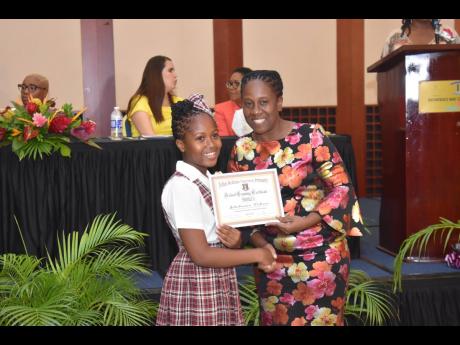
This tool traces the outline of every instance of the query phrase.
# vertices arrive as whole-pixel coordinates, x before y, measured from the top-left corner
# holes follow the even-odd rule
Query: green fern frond
[[[148,274],[152,271],[145,268],[145,262],[147,258],[146,254],[136,253],[132,253],[134,252],[123,247],[121,248],[116,248],[110,251],[104,250],[99,251],[98,255],[93,257],[91,260],[88,260],[88,266],[92,271],[103,273],[101,272],[113,273],[114,271],[135,272],[139,272]]]
[[[395,299],[388,288],[384,284],[374,281],[364,272],[360,270],[350,270],[349,285],[346,293],[345,316],[353,316],[361,320],[366,324],[375,325],[383,325],[387,319],[397,318],[396,305]]]
[[[42,159],[44,155],[50,155],[54,152],[59,150],[63,150],[63,146],[65,151],[68,149],[70,153],[70,148],[65,144],[69,142],[69,139],[66,137],[54,136],[50,135],[43,139],[39,140],[32,140],[25,142],[27,143],[22,142],[12,146],[13,151],[17,154],[20,160],[27,158],[31,158],[36,159],[38,155]],[[13,140],[13,145],[15,142]]]
[[[260,313],[259,297],[258,297],[256,285],[254,276],[245,275],[242,282],[238,282],[239,288],[239,293],[240,299],[242,304],[243,314],[245,325],[252,325],[257,326],[259,325]]]
[[[74,264],[88,256],[93,255],[99,255],[104,247],[108,245],[143,245],[143,238],[148,235],[136,231],[128,225],[119,223],[121,221],[114,221],[115,214],[111,215],[99,215],[93,221],[88,231],[87,226],[80,239],[79,232],[73,232],[67,235],[63,234],[62,239],[57,241],[58,255],[57,259],[53,261],[48,252],[48,261],[50,269],[56,273],[60,273],[64,278],[68,273]]]
[[[76,232],[63,236],[58,245],[58,258],[54,261],[48,252],[48,260],[45,265],[40,265],[41,261],[34,257],[25,255],[5,254],[0,257],[0,325],[64,325],[68,326],[81,325],[151,325],[158,310],[158,304],[144,299],[130,272],[151,272],[142,263],[146,256],[136,253],[130,246],[142,244],[144,235],[128,226],[114,221],[114,215],[97,216],[89,229],[81,236]]]
[[[60,284],[56,282],[53,276],[40,269],[28,282],[31,293],[24,294],[20,292],[21,288],[19,288],[17,293],[12,293],[4,298],[0,309],[0,324],[9,325],[64,325],[68,317],[72,310],[72,299],[73,297],[64,284]]]
[[[408,256],[411,256],[414,250],[418,249],[417,257],[421,257],[426,250],[426,248],[430,240],[435,240],[438,233],[440,238],[440,239],[445,238],[443,248],[444,252],[445,251],[454,231],[460,230],[460,220],[456,223],[441,217],[438,224],[431,225],[411,235],[403,241],[395,258],[394,262],[393,285],[393,292],[402,291],[402,287],[401,283],[402,279],[402,267],[404,259]],[[460,231],[457,240],[460,241]]]
[[[148,301],[128,301],[121,299],[113,299],[102,304],[99,306],[99,310],[103,311],[103,325],[128,326],[143,326],[152,325],[153,322],[152,317],[144,312],[152,310],[152,302]]]

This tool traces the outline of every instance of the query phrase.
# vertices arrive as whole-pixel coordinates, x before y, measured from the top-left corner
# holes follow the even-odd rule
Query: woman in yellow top
[[[144,70],[141,83],[134,95],[130,98],[127,109],[127,113],[123,119],[123,135],[130,137],[161,135],[172,135],[171,120],[171,105],[183,99],[174,95],[174,91],[177,83],[177,75],[172,60],[164,56],[154,56],[148,61]]]

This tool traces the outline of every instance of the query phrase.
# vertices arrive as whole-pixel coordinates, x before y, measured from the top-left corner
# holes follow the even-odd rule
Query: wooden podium
[[[460,84],[455,82],[460,80],[460,45],[419,45],[403,46],[369,67],[367,72],[377,72],[378,92],[378,101],[381,115],[382,137],[383,190],[381,203],[379,248],[394,255],[404,240],[412,234],[430,225],[438,223],[441,216],[454,221],[460,220]],[[439,261],[444,258],[442,242],[438,233],[436,240],[429,243],[424,258],[407,257],[408,261]],[[451,107],[444,112],[431,111],[433,107],[426,108],[427,100],[430,106],[439,105],[448,106],[444,101],[450,100]],[[431,86],[435,84],[443,84],[443,96],[449,91],[448,98],[438,97]],[[425,81],[444,81],[441,83],[423,83]],[[425,108],[419,109],[419,95],[420,102]],[[422,83],[424,91],[420,93]],[[424,87],[430,85],[429,89]]]

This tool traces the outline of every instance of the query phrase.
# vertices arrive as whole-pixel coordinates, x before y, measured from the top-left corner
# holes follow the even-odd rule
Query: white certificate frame
[[[259,170],[219,174],[210,175],[210,186],[215,218],[217,226],[225,224],[234,227],[239,227],[264,224],[274,222],[280,222],[276,217],[284,216],[284,209],[282,201],[279,181],[276,169]]]

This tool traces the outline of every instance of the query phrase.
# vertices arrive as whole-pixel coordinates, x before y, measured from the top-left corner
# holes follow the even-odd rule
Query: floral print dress
[[[261,324],[266,325],[343,325],[343,312],[349,271],[350,257],[346,236],[361,236],[362,222],[358,201],[349,177],[339,154],[329,138],[322,133],[319,125],[296,123],[288,136],[280,141],[260,142],[255,141],[250,134],[237,140],[231,154],[228,166],[228,172],[277,168],[285,214],[290,215],[306,216],[311,212],[316,212],[323,218],[317,225],[289,235],[281,235],[275,229],[268,227],[258,227],[268,242],[273,245],[277,253],[277,269],[269,275],[259,270],[256,279],[261,306]]]

